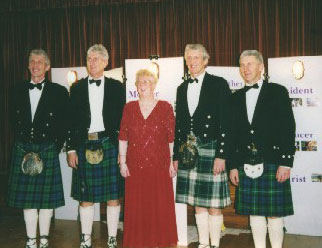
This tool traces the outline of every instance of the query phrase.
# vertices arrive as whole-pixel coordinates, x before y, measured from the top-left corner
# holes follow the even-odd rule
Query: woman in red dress
[[[154,97],[154,90],[158,80],[155,74],[147,70],[139,70],[136,75],[136,84],[140,99],[137,101],[128,102],[124,108],[119,137],[119,154],[120,170],[122,175],[125,179],[125,193],[124,226],[123,247],[139,248],[146,247],[163,247],[176,246],[178,240],[177,235],[173,186],[172,179],[176,174],[172,161],[172,155],[174,136],[174,126],[175,124],[172,106],[167,101],[156,100]]]

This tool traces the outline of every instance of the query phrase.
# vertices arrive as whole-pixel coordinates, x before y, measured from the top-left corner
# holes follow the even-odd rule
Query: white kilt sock
[[[53,215],[53,209],[40,209],[39,212],[39,228],[40,236],[48,236],[49,234],[50,227],[51,221],[51,219]]]
[[[266,248],[266,243],[267,225],[266,218],[263,216],[257,216],[251,215],[250,218],[250,224],[254,241],[255,247],[256,248]]]
[[[38,213],[37,209],[23,209],[24,217],[26,228],[27,236],[30,238],[36,238],[37,234],[38,215]]]
[[[120,213],[120,205],[118,206],[107,206],[106,211],[107,220],[108,236],[115,237],[116,237],[117,233],[118,226]]]
[[[269,236],[272,248],[282,248],[284,233],[283,229],[284,225],[283,218],[268,218],[268,228]]]
[[[221,229],[223,222],[223,215],[209,215],[209,228],[210,236],[211,246],[214,246],[219,247],[221,234]]]
[[[85,244],[88,246],[92,245],[91,244],[91,238],[92,230],[94,215],[94,205],[85,207],[79,206],[80,217],[82,234],[85,234]]]
[[[202,247],[205,245],[209,245],[209,216],[208,212],[201,212],[203,213],[195,214],[195,215],[198,232],[199,238],[199,246]]]

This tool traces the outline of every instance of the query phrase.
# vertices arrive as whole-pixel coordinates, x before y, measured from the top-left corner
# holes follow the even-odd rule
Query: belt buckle
[[[88,133],[88,140],[98,140],[98,133],[96,132],[94,133]]]

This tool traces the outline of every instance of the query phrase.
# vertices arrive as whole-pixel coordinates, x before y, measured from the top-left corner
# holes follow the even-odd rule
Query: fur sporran
[[[92,144],[87,147],[85,153],[86,159],[89,164],[94,165],[98,164],[102,162],[104,156],[103,149],[103,148],[101,144]]]
[[[187,136],[187,141],[180,146],[179,151],[179,156],[180,164],[182,169],[187,169],[187,170],[195,168],[197,166],[199,158],[198,148],[197,139],[193,134],[191,134]]]
[[[22,165],[21,163],[22,172],[27,175],[31,176],[35,176],[39,174],[43,171],[43,162],[39,154],[32,152],[28,152],[23,158]]]

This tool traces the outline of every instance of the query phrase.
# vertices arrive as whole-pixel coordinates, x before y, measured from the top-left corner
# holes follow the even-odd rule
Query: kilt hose
[[[214,176],[213,171],[213,162],[215,158],[215,153],[216,141],[214,141],[209,143],[201,145],[198,149],[199,155],[199,160],[198,164],[194,169],[186,170],[179,164],[177,179],[176,194],[176,202],[188,204],[192,206],[196,206],[208,208],[214,208],[221,209],[231,205],[230,194],[228,184],[228,177],[226,171]]]
[[[109,138],[105,137],[98,140],[86,140],[81,147],[77,150],[78,154],[78,161],[79,163],[77,169],[73,169],[72,182],[72,191],[71,195],[75,200],[96,203],[101,202],[105,202],[109,200],[117,200],[123,196],[124,188],[124,181],[121,177],[117,161],[118,153],[117,147],[111,142]],[[91,164],[86,161],[86,146],[101,144],[103,149],[103,160],[98,164]]]
[[[236,213],[244,215],[254,215],[272,217],[282,217],[294,214],[290,182],[289,178],[286,182],[282,183],[277,182],[276,177],[276,173],[279,165],[268,163],[264,163],[264,172],[259,178],[253,179],[247,177],[243,169],[238,169],[239,175],[239,185],[236,190]]]
[[[52,209],[63,206],[65,205],[64,198],[63,187],[58,152],[54,143],[46,143],[40,144],[16,142],[13,149],[11,169],[10,171],[8,189],[8,205],[12,207],[27,209]],[[34,152],[39,154],[43,162],[43,169],[40,174],[33,176],[27,175],[22,172],[21,163],[22,165],[23,157],[29,152]]]

